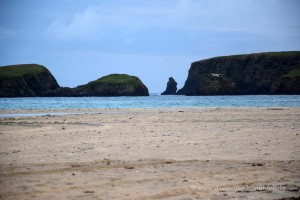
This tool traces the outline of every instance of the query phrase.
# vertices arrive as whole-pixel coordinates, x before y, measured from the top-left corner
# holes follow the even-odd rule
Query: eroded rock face
[[[183,88],[178,91],[177,94],[184,95],[224,95],[241,94],[245,95],[250,94],[300,94],[300,51],[296,51],[292,52],[278,52],[264,53],[241,55],[218,57],[199,61],[192,63],[187,79]],[[212,76],[210,76],[218,73],[219,77]]]
[[[171,78],[170,76],[168,83],[167,82],[167,87],[165,91],[162,93],[160,94],[163,95],[176,95],[177,89],[177,83],[172,76]]]
[[[228,77],[222,74],[206,73],[199,75],[198,79],[193,80],[194,82],[190,84],[194,87],[190,87],[185,91],[185,95],[190,95],[188,96],[195,95],[232,95],[236,94],[236,90],[235,83]]]
[[[56,80],[48,70],[47,68],[41,65],[33,64],[22,64],[20,65],[12,65],[8,66],[0,67],[0,97],[29,97],[42,96],[45,92],[59,88],[59,86]]]

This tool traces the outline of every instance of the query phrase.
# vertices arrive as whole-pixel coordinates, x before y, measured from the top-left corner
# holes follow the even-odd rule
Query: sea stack
[[[168,83],[167,82],[167,87],[165,91],[162,93],[160,94],[163,95],[176,95],[177,89],[177,83],[172,76],[171,78],[170,76]]]

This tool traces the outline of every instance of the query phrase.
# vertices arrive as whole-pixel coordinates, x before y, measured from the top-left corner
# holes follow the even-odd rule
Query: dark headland
[[[47,68],[41,65],[33,64],[23,64],[19,65],[13,65],[0,67],[0,97],[47,97],[51,96],[64,97],[91,96],[149,96],[148,88],[144,85],[138,77],[132,76],[125,74],[112,74],[80,86],[74,88],[60,87],[54,77]]]
[[[188,76],[183,88],[178,91],[177,94],[182,95],[251,95],[266,94],[270,95],[275,94],[300,94],[300,51],[293,51],[289,52],[278,52],[258,53],[242,55],[225,56],[212,58],[199,61],[192,63],[189,71]]]

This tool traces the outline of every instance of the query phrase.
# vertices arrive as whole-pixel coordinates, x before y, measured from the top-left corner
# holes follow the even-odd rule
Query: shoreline
[[[176,108],[104,109],[65,109],[62,113],[71,113],[66,115],[55,115],[0,118],[0,197],[7,199],[55,199],[59,198],[68,199],[96,198],[113,199],[131,199],[200,198],[205,199],[209,198],[278,199],[286,197],[298,197],[300,186],[300,135],[300,108],[292,108],[272,107],[256,108],[248,107],[238,108],[219,107],[221,108]],[[235,190],[221,191],[220,188],[235,188],[249,186],[244,192]],[[253,191],[248,188],[268,186],[265,192],[257,190]],[[31,110],[30,113],[46,113],[50,110]],[[73,112],[91,112],[80,115]],[[58,111],[51,108],[51,112]],[[21,112],[15,109],[15,113]]]
[[[57,109],[59,110],[67,108],[74,109],[89,109],[122,108],[126,109],[143,108],[161,108],[159,109],[168,108],[198,108],[221,107],[249,107],[253,108],[258,107],[293,107],[295,108],[300,107],[300,95],[265,95],[243,96],[175,96],[159,95],[161,96],[137,97],[117,97],[113,98],[107,97],[95,97],[73,98],[36,98],[0,99],[0,112],[4,112],[6,110],[13,110],[17,109],[26,111],[27,110]]]
[[[109,112],[114,113],[111,111],[128,111],[132,110],[139,111],[148,111],[167,110],[171,111],[178,110],[192,111],[190,110],[201,110],[232,109],[254,109],[277,110],[282,110],[299,109],[300,107],[290,107],[270,106],[252,107],[250,106],[246,107],[240,106],[242,107],[230,106],[218,106],[214,107],[167,107],[145,108],[67,108],[35,109],[4,109],[0,110],[0,118],[17,117],[34,117],[50,115],[52,116],[69,115],[77,115],[92,114],[96,114],[109,111]]]

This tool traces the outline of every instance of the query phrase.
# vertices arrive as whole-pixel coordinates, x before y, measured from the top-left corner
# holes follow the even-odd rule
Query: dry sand
[[[0,118],[0,198],[5,199],[165,199],[275,199],[299,197],[300,179],[300,108],[179,108],[177,109],[116,109],[70,110],[1,111],[1,113],[42,113],[53,112],[74,113],[69,115],[45,116],[33,116]]]

